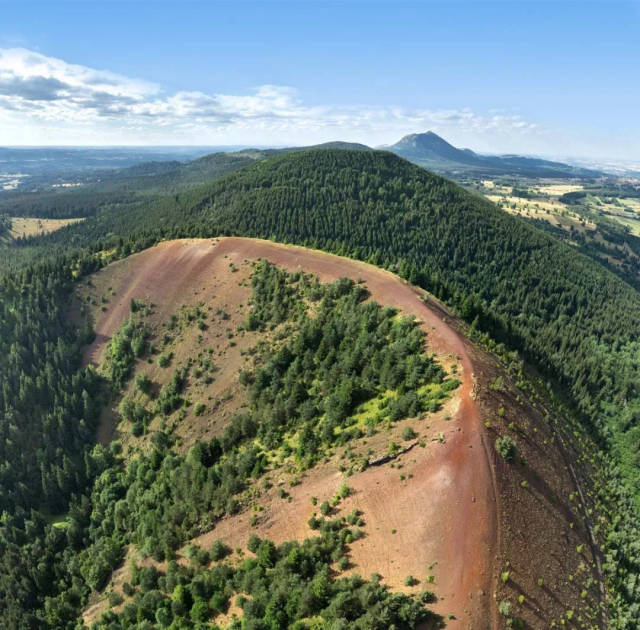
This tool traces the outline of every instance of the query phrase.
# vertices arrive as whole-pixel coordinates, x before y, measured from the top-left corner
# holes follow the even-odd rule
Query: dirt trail
[[[367,569],[388,562],[387,579],[391,573],[395,583],[403,579],[401,572],[426,560],[437,561],[436,577],[437,593],[442,599],[434,608],[443,615],[452,613],[456,618],[447,622],[447,628],[482,629],[499,627],[493,597],[495,590],[494,560],[499,552],[497,496],[490,458],[478,407],[474,399],[474,371],[467,340],[450,325],[448,312],[432,298],[424,302],[425,293],[409,285],[391,273],[371,265],[308,249],[259,240],[233,237],[216,240],[191,240],[169,241],[115,264],[127,264],[126,292],[118,294],[119,302],[105,317],[95,323],[96,339],[84,354],[85,362],[97,362],[106,342],[128,314],[130,299],[153,295],[155,303],[162,303],[194,286],[203,287],[213,270],[249,259],[264,258],[289,270],[304,270],[327,282],[342,277],[364,280],[374,300],[414,315],[427,333],[428,348],[440,355],[451,354],[459,359],[461,387],[455,392],[459,403],[455,417],[446,423],[447,437],[444,444],[432,444],[418,454],[405,469],[413,475],[410,484],[399,487],[392,483],[388,466],[370,469],[348,480],[355,490],[353,505],[363,509],[368,524],[382,523],[384,527],[367,527],[367,536],[360,546],[354,544],[354,560],[364,576]],[[307,535],[306,524],[310,507],[308,496],[322,496],[322,489],[336,484],[335,473],[317,476],[304,485],[303,496],[278,508],[277,518],[269,524],[269,536],[276,541]],[[236,538],[243,533],[234,519],[226,519],[213,531],[214,537]],[[387,525],[397,522],[397,534],[392,535]],[[423,564],[419,575],[424,576],[427,569]]]

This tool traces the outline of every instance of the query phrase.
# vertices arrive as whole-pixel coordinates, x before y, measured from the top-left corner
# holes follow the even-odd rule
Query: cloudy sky
[[[640,2],[423,2],[417,3],[347,2],[135,2],[5,2],[0,23],[0,145],[244,144],[259,145],[303,144],[340,139],[376,144],[393,142],[406,133],[433,129],[456,144],[483,151],[640,160],[640,29]]]

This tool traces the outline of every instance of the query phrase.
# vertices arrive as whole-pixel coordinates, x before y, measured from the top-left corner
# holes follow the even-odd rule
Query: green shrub
[[[136,376],[135,383],[136,389],[143,393],[147,394],[151,391],[152,385],[152,381],[145,373],[141,373]]]
[[[495,446],[496,450],[498,453],[504,460],[511,461],[515,459],[517,455],[517,446],[514,440],[508,436],[503,436],[496,439]]]
[[[418,600],[424,604],[429,604],[434,603],[438,599],[432,591],[422,590],[418,596]]]
[[[402,436],[404,440],[411,440],[416,438],[417,437],[417,433],[410,427],[406,427],[403,432]]]
[[[217,538],[212,544],[210,548],[210,556],[213,561],[219,561],[230,555],[232,551],[230,547],[223,542]]]
[[[351,493],[352,491],[350,487],[345,483],[343,483],[340,487],[337,494],[341,499],[347,498]]]
[[[115,607],[119,605],[123,602],[123,598],[120,594],[115,591],[111,590],[108,595],[108,600],[110,608],[111,607]]]

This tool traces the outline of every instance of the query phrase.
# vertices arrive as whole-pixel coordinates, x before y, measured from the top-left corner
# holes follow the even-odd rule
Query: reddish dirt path
[[[450,315],[430,296],[428,305],[421,300],[426,294],[386,271],[371,265],[316,251],[259,240],[233,237],[216,240],[191,240],[169,241],[115,264],[134,263],[125,275],[130,276],[125,293],[118,293],[119,303],[96,324],[96,340],[85,352],[86,362],[96,362],[106,342],[128,314],[130,299],[153,295],[155,302],[162,303],[194,286],[201,287],[213,270],[234,262],[237,266],[246,259],[264,258],[291,271],[300,269],[318,276],[323,281],[332,281],[340,277],[364,280],[374,300],[395,307],[418,318],[427,334],[428,347],[440,355],[452,354],[459,359],[461,385],[455,394],[459,404],[454,418],[446,423],[447,435],[445,444],[432,444],[407,458],[413,462],[405,468],[414,475],[411,483],[404,486],[391,485],[389,467],[371,468],[349,480],[356,494],[344,507],[356,506],[363,510],[368,524],[365,542],[354,545],[354,559],[359,569],[387,564],[387,571],[376,569],[397,586],[410,567],[421,567],[416,575],[422,577],[428,572],[423,563],[437,561],[436,580],[438,597],[443,598],[434,608],[443,615],[454,613],[455,619],[447,622],[447,628],[481,629],[498,627],[493,594],[496,588],[493,562],[500,549],[497,522],[497,494],[479,410],[473,396],[474,386],[473,367],[466,339],[447,323]],[[323,495],[336,489],[340,482],[334,474],[318,472],[297,492],[293,488],[294,502],[279,507],[277,516],[268,525],[268,536],[275,541],[308,535],[306,521],[311,512],[309,497]],[[242,532],[237,519],[227,519],[212,532],[213,538],[237,538]],[[398,530],[391,536],[390,527]]]

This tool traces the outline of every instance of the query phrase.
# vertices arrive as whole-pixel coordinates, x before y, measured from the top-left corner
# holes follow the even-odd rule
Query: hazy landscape
[[[0,31],[0,628],[15,629],[395,630],[545,628],[634,630],[640,626],[640,132],[636,123],[639,8],[632,2],[556,3],[206,3],[10,3],[5,3]]]

